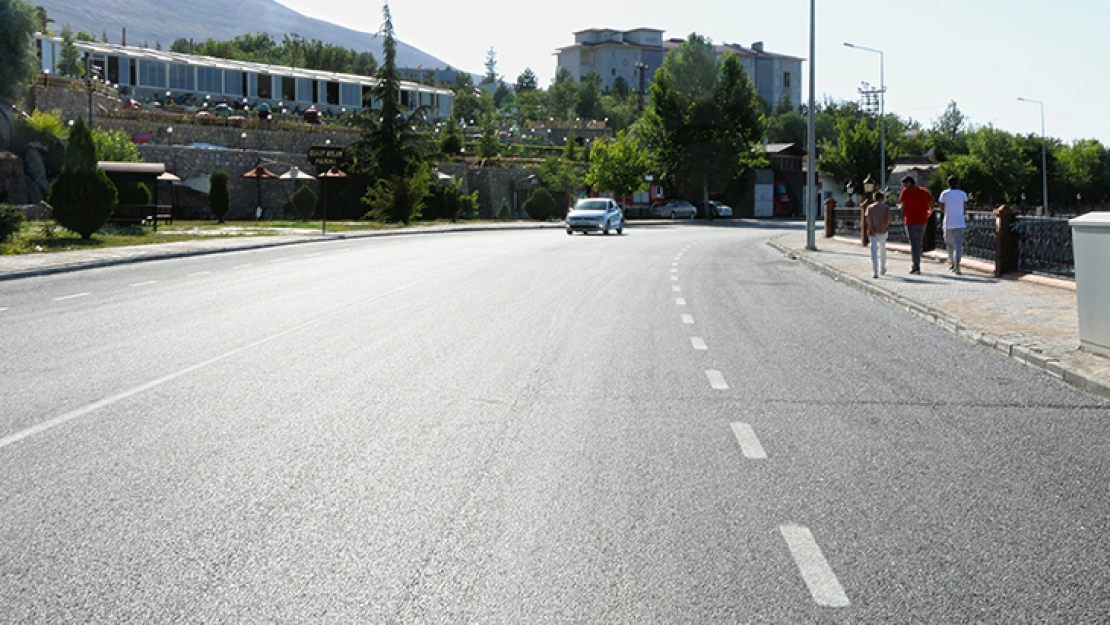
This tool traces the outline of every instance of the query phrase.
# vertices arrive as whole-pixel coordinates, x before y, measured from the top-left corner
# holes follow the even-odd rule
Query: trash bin
[[[1082,348],[1110,357],[1110,212],[1092,212],[1069,221],[1072,230],[1077,292],[1080,339]]]

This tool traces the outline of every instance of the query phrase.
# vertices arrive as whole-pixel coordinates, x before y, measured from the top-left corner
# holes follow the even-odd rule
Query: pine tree
[[[52,182],[47,202],[52,206],[53,219],[62,227],[77,233],[84,239],[89,239],[110,219],[118,198],[117,189],[104,171],[97,166],[95,146],[91,132],[80,116],[71,130],[61,174]]]
[[[80,53],[75,44],[76,37],[70,25],[67,23],[63,25],[62,34],[62,40],[61,59],[56,66],[60,75],[78,78],[83,77],[85,73],[85,69],[79,58]]]

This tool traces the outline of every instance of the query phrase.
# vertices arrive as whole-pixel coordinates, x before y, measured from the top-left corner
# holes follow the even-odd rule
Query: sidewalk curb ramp
[[[1110,399],[1110,385],[1069,368],[1057,359],[1049,357],[1026,344],[1019,344],[963,325],[956,319],[944,312],[930,307],[832,267],[812,258],[810,254],[789,247],[770,239],[766,244],[793,260],[800,261],[809,268],[834,280],[905,309],[913,315],[942,328],[967,340],[998,351],[1013,359],[1042,371],[1075,387],[1100,397]]]

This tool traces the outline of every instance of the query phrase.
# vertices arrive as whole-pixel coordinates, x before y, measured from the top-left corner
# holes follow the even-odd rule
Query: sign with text
[[[345,156],[345,152],[344,148],[336,146],[326,145],[324,146],[313,146],[308,149],[307,158],[307,162],[311,165],[330,167],[334,166],[338,166]]]

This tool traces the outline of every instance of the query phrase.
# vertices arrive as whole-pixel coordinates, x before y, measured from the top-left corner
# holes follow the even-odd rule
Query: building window
[[[783,77],[783,88],[787,89],[791,89],[791,76],[790,72],[784,72]]]
[[[197,70],[198,75],[197,80],[197,90],[202,92],[215,93],[222,93],[223,89],[223,73],[220,69],[205,67],[198,67]]]
[[[192,66],[174,64],[170,66],[169,85],[170,89],[176,90],[193,91],[195,87],[194,70]]]
[[[224,77],[225,81],[224,86],[224,93],[231,95],[241,96],[244,95],[244,77],[243,72],[234,70],[224,70]]]
[[[273,96],[273,77],[269,75],[259,74],[257,77],[257,94],[259,98],[266,99],[271,99]]]
[[[166,78],[166,65],[161,62],[146,60],[141,60],[139,66],[140,86],[149,87],[165,88],[167,83]]]
[[[612,68],[611,70],[611,74],[612,76],[616,76],[616,72],[615,68]]]

